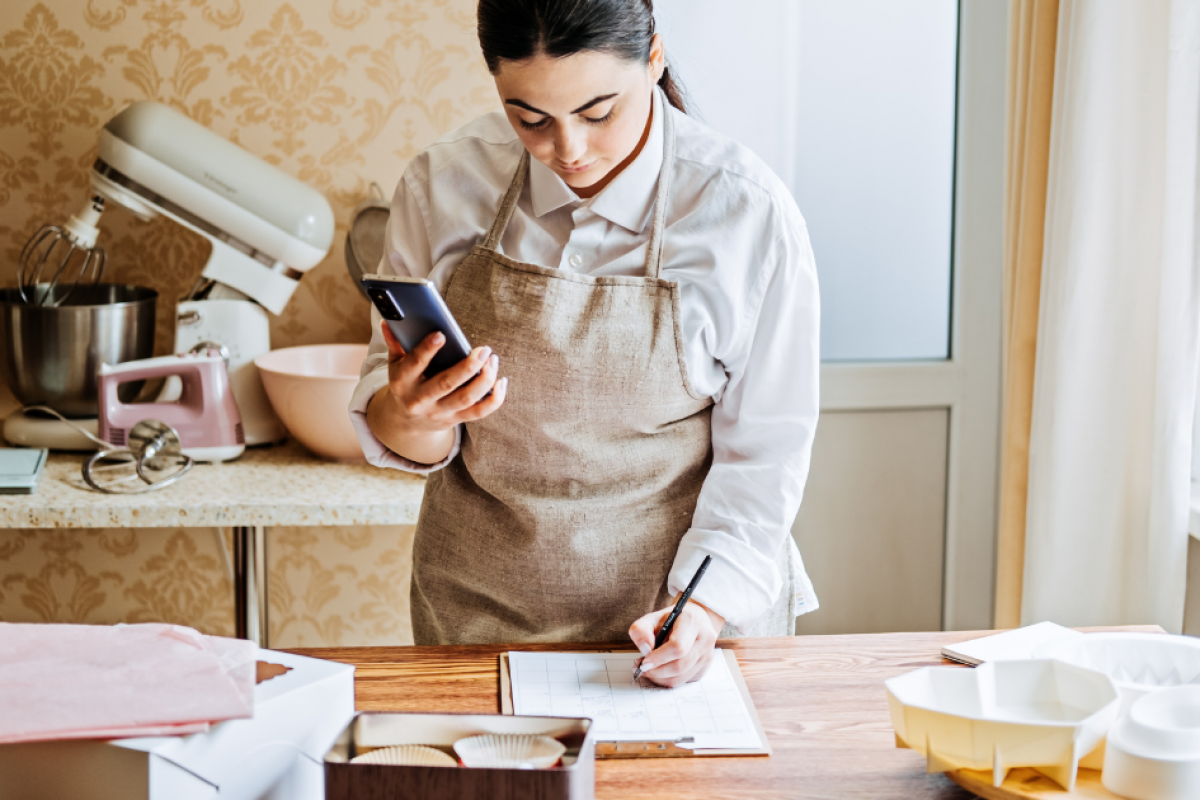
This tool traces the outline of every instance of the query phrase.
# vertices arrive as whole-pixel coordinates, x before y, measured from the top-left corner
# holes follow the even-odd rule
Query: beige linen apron
[[[593,277],[515,261],[496,251],[524,186],[530,155],[525,152],[484,243],[476,246],[451,276],[445,301],[472,343],[491,345],[511,383],[506,404],[490,417],[464,426],[460,456],[429,477],[416,532],[411,602],[416,644],[627,640],[627,628],[639,617],[670,602],[666,580],[681,538],[690,527],[698,496],[711,462],[711,399],[696,392],[688,376],[681,337],[678,283],[659,277],[674,140],[671,113],[665,113],[664,157],[643,277]],[[779,601],[751,633],[780,635],[794,631],[792,567],[787,546],[777,559],[785,584]]]

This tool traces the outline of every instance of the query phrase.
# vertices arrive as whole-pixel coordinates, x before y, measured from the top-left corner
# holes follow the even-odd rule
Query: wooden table
[[[805,798],[894,798],[908,800],[965,800],[973,796],[943,776],[925,774],[925,759],[913,751],[895,749],[883,680],[922,666],[952,664],[939,656],[941,646],[987,634],[966,632],[787,637],[725,640],[719,645],[734,650],[774,752],[771,757],[747,757],[597,761],[596,798]],[[508,650],[602,650],[602,645],[541,645],[307,649],[294,652],[356,665],[356,703],[359,710],[498,713],[498,655]],[[1156,626],[1139,626],[1099,630],[1162,631]]]

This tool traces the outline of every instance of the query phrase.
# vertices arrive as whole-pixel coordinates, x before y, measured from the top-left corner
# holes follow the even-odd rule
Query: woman
[[[426,381],[420,376],[443,340],[436,334],[406,354],[380,323],[350,410],[370,462],[430,475],[415,538],[411,612],[417,644],[546,641],[613,641],[627,634],[643,654],[647,678],[669,687],[700,677],[719,634],[780,635],[792,633],[795,614],[817,605],[789,532],[799,506],[817,418],[819,308],[815,270],[803,220],[782,183],[752,153],[688,118],[666,67],[662,37],[655,34],[651,0],[480,0],[478,11],[479,42],[504,108],[447,135],[412,160],[394,194],[382,270],[433,280],[475,349],[465,361]],[[655,632],[706,554],[714,559],[664,646],[652,652]]]

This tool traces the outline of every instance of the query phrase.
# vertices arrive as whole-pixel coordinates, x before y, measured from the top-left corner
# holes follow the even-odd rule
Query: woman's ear
[[[652,75],[654,84],[658,83],[667,67],[665,55],[665,48],[663,38],[661,34],[655,34],[652,39],[649,60],[649,65]]]

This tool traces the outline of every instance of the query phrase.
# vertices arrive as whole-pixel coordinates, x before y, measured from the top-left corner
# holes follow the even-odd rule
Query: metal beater
[[[104,210],[105,200],[96,193],[88,204],[77,214],[71,216],[65,226],[47,225],[40,228],[25,244],[19,258],[18,282],[21,298],[28,305],[57,307],[64,303],[79,286],[89,283],[94,286],[101,280],[106,262],[106,254],[102,248],[94,247],[99,231],[95,226]]]
[[[86,483],[94,489],[111,494],[132,494],[145,492],[171,485],[190,471],[195,462],[191,457],[183,453],[178,433],[169,425],[155,419],[145,419],[129,431],[127,447],[103,449],[92,456],[83,464],[82,475]]]

